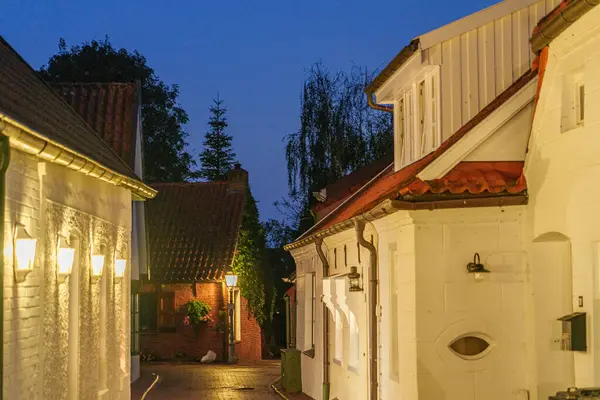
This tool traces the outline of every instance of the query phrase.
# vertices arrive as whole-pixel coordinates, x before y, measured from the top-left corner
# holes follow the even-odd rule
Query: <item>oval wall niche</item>
[[[475,334],[469,334],[458,337],[447,346],[451,349],[454,354],[464,359],[470,360],[482,357],[489,351],[491,344],[483,336]]]

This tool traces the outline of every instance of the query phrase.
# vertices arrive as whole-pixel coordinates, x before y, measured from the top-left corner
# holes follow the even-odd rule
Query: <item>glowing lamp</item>
[[[116,259],[115,262],[115,277],[118,278],[123,278],[125,274],[126,267],[126,263],[127,264],[125,259]]]
[[[14,241],[14,261],[15,279],[19,282],[24,281],[27,274],[33,269],[37,239],[36,239],[29,235],[23,224],[17,224],[15,228]]]
[[[102,254],[93,254],[91,259],[92,263],[92,278],[98,278],[102,277],[105,258],[106,257]]]
[[[236,287],[237,285],[238,276],[232,272],[228,272],[225,276],[225,279],[227,287],[231,289]]]
[[[75,256],[75,248],[68,245],[67,239],[63,237],[59,237],[59,241],[57,255],[57,275],[59,282],[64,282],[71,273],[74,262]]]

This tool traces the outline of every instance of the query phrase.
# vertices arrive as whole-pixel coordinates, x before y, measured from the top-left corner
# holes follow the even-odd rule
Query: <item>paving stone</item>
[[[132,400],[139,400],[144,391],[149,385],[153,372],[160,376],[159,382],[146,398],[146,400],[165,400],[169,399],[196,400],[258,400],[281,399],[270,387],[271,383],[278,378],[280,371],[280,365],[278,361],[258,361],[250,363],[243,363],[234,365],[220,364],[187,364],[165,363],[148,364],[142,365],[142,378],[132,386]]]

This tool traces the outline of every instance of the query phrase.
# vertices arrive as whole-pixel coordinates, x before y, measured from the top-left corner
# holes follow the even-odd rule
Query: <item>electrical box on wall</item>
[[[561,317],[558,320],[562,322],[562,328],[561,349],[568,351],[587,351],[586,328],[586,312],[577,312],[572,314]]]

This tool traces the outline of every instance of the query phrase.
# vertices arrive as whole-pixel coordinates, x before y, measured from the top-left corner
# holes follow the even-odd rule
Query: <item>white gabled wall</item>
[[[561,370],[558,364],[552,371],[553,381],[541,382],[539,397],[541,399],[554,389],[554,383],[564,384],[571,382],[578,386],[600,386],[600,305],[600,288],[597,282],[600,275],[600,264],[598,253],[600,238],[600,209],[596,200],[600,197],[598,155],[600,151],[600,114],[597,110],[600,105],[600,28],[597,22],[600,17],[600,7],[595,7],[550,43],[548,62],[533,125],[525,171],[529,189],[528,226],[532,240],[538,241],[551,235],[555,237],[562,237],[570,248],[570,262],[573,273],[554,278],[556,287],[572,286],[571,304],[554,303],[552,319],[559,318],[566,312],[586,312],[588,328],[588,352],[566,353],[573,358],[574,370]],[[585,85],[585,120],[583,126],[568,130],[561,126],[564,116],[571,108],[571,104],[564,104],[565,93],[575,89],[568,86],[570,74],[582,71]],[[549,331],[538,339],[542,341],[538,347],[546,347],[546,353],[540,357],[553,358],[550,343],[558,339],[560,332]],[[545,271],[547,260],[541,259],[532,266],[538,271]],[[544,299],[552,300],[553,293],[546,292],[539,302],[544,305]],[[555,248],[561,246],[560,241],[555,239]],[[579,307],[579,296],[583,301],[583,306]]]
[[[96,231],[81,231],[81,226],[90,228],[89,221],[100,221],[114,231],[111,246],[117,246],[128,257],[131,226],[131,195],[129,191],[53,164],[40,163],[33,157],[11,149],[11,160],[6,176],[4,279],[4,365],[3,388],[6,399],[45,399],[64,398],[67,392],[71,398],[98,398],[97,380],[99,364],[98,336],[111,337],[106,356],[111,372],[111,384],[104,398],[129,399],[129,280],[127,276],[121,281],[109,286],[109,314],[111,318],[107,326],[100,326],[96,304],[98,287],[90,283],[89,276],[84,273],[89,267],[88,254],[82,251],[78,262],[73,265],[84,269],[79,271],[79,285],[71,285],[68,278],[66,283],[58,284],[55,273],[56,263],[54,258],[57,232],[52,222],[56,216],[68,233],[79,233],[80,242],[89,245],[96,235]],[[34,269],[22,283],[15,283],[12,250],[12,236],[16,222],[23,223],[30,234],[38,239]],[[69,341],[69,289],[79,286],[79,337],[77,341]],[[69,357],[78,365],[79,377],[71,382],[81,390],[78,396],[68,393]],[[69,356],[68,343],[79,343],[79,357]],[[112,273],[113,263],[108,253],[105,268]],[[74,226],[68,221],[80,221]],[[68,228],[78,228],[79,232],[72,231]]]

